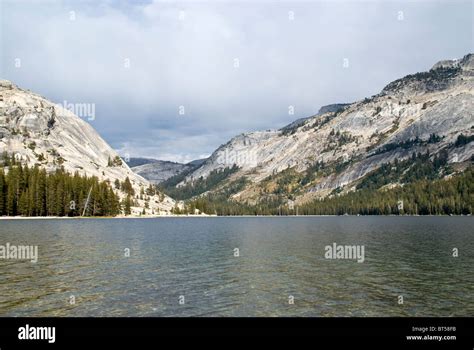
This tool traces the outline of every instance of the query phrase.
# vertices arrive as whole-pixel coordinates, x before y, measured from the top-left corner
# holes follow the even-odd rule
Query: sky
[[[77,109],[79,116],[91,124],[108,143],[122,155],[185,162],[208,156],[219,146],[240,133],[279,128],[298,118],[314,115],[322,105],[350,102],[378,93],[389,82],[405,75],[430,69],[438,60],[459,58],[473,51],[474,1],[432,0],[406,1],[326,1],[216,0],[194,1],[106,1],[0,0],[0,78],[10,80],[20,87],[34,91],[57,103],[71,107],[87,105],[90,114]]]

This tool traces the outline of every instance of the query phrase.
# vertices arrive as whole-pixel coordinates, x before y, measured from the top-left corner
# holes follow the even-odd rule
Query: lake
[[[468,217],[206,217],[139,219],[88,219],[0,220],[0,244],[38,246],[38,261],[0,258],[0,316],[474,316],[474,218]],[[326,253],[333,244],[363,247],[364,262],[349,258],[328,259]]]

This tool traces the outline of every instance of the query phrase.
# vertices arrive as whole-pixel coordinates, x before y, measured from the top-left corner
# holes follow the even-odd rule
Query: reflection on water
[[[0,244],[39,245],[39,258],[36,264],[27,261],[0,260],[0,316],[474,316],[474,250],[473,219],[469,217],[284,217],[260,218],[171,218],[149,219],[0,220]],[[365,245],[365,263],[358,263],[353,260],[329,260],[324,258],[325,246],[334,244]],[[459,248],[459,258],[452,257],[453,248]],[[404,305],[398,305],[398,295],[403,295]],[[239,248],[240,257],[234,257],[234,248]],[[289,303],[289,295],[294,296],[294,305]],[[184,296],[184,305],[179,304],[179,296]],[[126,248],[130,249],[130,257],[125,256]],[[70,303],[72,294],[77,302]]]

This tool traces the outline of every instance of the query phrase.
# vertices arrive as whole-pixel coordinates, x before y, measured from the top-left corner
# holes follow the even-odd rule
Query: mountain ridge
[[[159,184],[174,176],[190,171],[202,164],[207,159],[197,159],[187,163],[182,163],[170,161],[166,161],[150,158],[130,158],[127,163],[130,167],[132,171],[148,180],[155,185]]]
[[[132,214],[168,214],[175,204],[174,200],[163,194],[151,196],[145,200],[143,196],[137,195],[150,186],[150,182],[132,171],[119,156],[100,136],[91,125],[61,105],[56,104],[33,92],[21,89],[9,81],[1,79],[0,84],[0,153],[14,154],[15,158],[22,163],[31,167],[38,166],[51,172],[61,167],[71,174],[78,173],[89,176],[95,176],[100,180],[108,180],[112,185],[117,181],[123,184],[128,178],[136,194],[132,208]],[[120,188],[114,188],[122,200],[127,196]]]
[[[335,110],[296,120],[279,130],[257,131],[238,135],[216,149],[208,159],[184,178],[176,187],[188,186],[226,168],[237,166],[239,171],[230,173],[227,178],[209,188],[201,194],[218,192],[243,178],[248,183],[230,196],[229,199],[254,205],[276,197],[283,201],[292,200],[302,203],[329,196],[336,190],[345,192],[353,190],[356,182],[385,163],[409,158],[413,152],[431,152],[433,157],[443,150],[448,151],[448,163],[457,166],[470,161],[473,153],[473,146],[470,142],[460,147],[452,147],[461,134],[469,137],[473,134],[474,114],[474,55],[468,54],[461,59],[454,61],[442,61],[435,64],[431,70],[405,76],[386,85],[379,94],[348,104],[344,104]],[[276,183],[278,175],[290,169],[299,175],[318,167],[318,163],[324,163],[324,168],[307,184],[292,183],[280,186]],[[436,143],[427,142],[435,134]]]

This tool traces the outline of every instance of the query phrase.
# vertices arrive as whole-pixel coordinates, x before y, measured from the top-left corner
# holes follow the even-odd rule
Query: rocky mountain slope
[[[62,106],[55,104],[36,94],[19,88],[7,80],[0,80],[0,153],[6,152],[10,155],[14,154],[17,159],[30,166],[38,165],[50,171],[62,166],[66,171],[73,173],[77,171],[88,176],[95,176],[102,180],[109,180],[112,187],[116,180],[123,182],[128,177],[137,195],[151,183],[133,172],[121,159],[118,155],[98,134],[89,124]],[[132,207],[132,213],[136,214],[141,213],[146,206],[145,213],[150,214],[167,214],[174,207],[175,203],[169,196],[159,195],[153,195],[146,199],[136,198],[136,206]],[[122,198],[126,195],[119,190],[115,190]]]
[[[158,161],[158,160],[151,158],[132,157],[130,158],[125,157],[125,159],[124,159],[128,166],[131,168],[142,165],[147,164],[153,163]]]
[[[354,103],[333,105],[323,108],[317,115],[299,120],[279,130],[250,132],[235,137],[220,147],[200,166],[185,177],[177,187],[191,187],[198,184],[204,193],[215,193],[224,191],[232,199],[250,204],[255,204],[267,199],[277,199],[284,202],[290,199],[298,203],[303,203],[319,198],[354,190],[357,184],[385,163],[409,159],[415,153],[430,153],[430,159],[435,160],[442,156],[456,170],[461,170],[471,162],[474,147],[472,141],[474,129],[474,55],[469,54],[459,60],[438,62],[430,71],[406,76],[387,85],[379,94]],[[213,178],[224,169],[234,167],[223,180],[220,176],[219,181],[207,181],[205,187],[202,179]],[[400,185],[399,181],[392,181],[391,186]]]
[[[191,164],[185,164],[174,162],[157,160],[153,160],[153,161],[146,164],[139,165],[131,168],[132,171],[153,183],[154,184],[158,184],[172,177],[180,174],[184,172],[189,171],[196,167]]]

